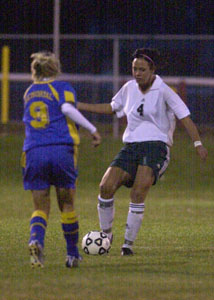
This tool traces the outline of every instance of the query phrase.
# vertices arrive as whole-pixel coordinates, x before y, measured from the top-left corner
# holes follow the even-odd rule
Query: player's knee
[[[100,196],[103,198],[107,199],[112,198],[116,190],[116,185],[114,183],[110,182],[101,182],[99,187],[100,189]]]
[[[71,189],[59,188],[56,189],[57,193],[57,198],[58,204],[60,211],[64,211],[66,210],[70,211],[73,207],[74,203],[74,199],[75,191]]]
[[[152,184],[151,180],[146,180],[148,181],[144,181],[139,187],[133,187],[131,191],[131,196],[130,194],[132,202],[136,203],[140,203],[144,202],[147,194]]]
[[[130,197],[131,195],[131,201],[134,203],[140,203],[144,202],[144,192],[142,190],[136,189],[132,189],[131,193]]]
[[[43,201],[37,200],[39,199],[35,200],[34,198],[34,210],[38,210],[43,211],[48,217],[50,210],[50,201],[47,201],[43,199]]]

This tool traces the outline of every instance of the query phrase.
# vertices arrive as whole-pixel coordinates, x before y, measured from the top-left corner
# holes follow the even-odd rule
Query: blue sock
[[[75,211],[71,211],[73,212],[62,212],[61,217],[62,228],[65,240],[66,240],[67,255],[74,256],[78,258],[79,256],[78,247],[77,247],[79,235],[79,228],[77,216]]]
[[[35,210],[31,217],[30,226],[30,238],[29,243],[35,240],[36,240],[40,243],[43,248],[44,246],[44,241],[48,218],[45,212],[41,210]]]

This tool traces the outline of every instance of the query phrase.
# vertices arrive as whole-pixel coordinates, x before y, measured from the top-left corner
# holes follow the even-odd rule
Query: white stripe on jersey
[[[166,170],[169,164],[170,160],[170,151],[169,147],[167,147],[167,151],[166,160],[165,160],[163,165],[161,169],[159,171],[159,176],[161,176]]]

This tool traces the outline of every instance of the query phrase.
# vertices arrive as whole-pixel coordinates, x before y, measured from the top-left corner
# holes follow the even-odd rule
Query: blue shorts
[[[24,159],[22,159],[23,173],[23,182],[25,190],[42,190],[48,188],[53,185],[60,188],[70,188],[75,189],[75,185],[78,174],[76,165],[77,155],[77,147],[68,145],[50,145],[48,146],[37,147],[30,150],[23,154]]]

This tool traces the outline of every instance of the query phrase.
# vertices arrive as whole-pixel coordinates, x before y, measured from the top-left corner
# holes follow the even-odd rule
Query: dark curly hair
[[[137,49],[136,49],[132,56],[133,60],[136,58],[142,58],[146,60],[149,64],[151,68],[158,68],[162,67],[167,63],[166,61],[161,55],[159,51],[160,50],[149,48],[139,48]]]

